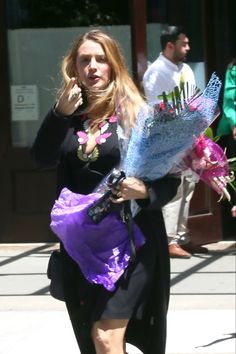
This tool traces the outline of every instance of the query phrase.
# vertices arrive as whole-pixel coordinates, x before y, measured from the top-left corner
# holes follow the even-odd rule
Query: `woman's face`
[[[99,89],[103,89],[108,85],[110,78],[111,68],[107,61],[105,53],[101,45],[98,43],[91,40],[86,40],[78,49],[77,53],[76,66],[78,74],[80,80],[86,88]]]

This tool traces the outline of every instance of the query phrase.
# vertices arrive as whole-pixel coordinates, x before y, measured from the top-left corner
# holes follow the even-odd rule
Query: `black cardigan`
[[[166,233],[161,208],[173,198],[180,182],[179,178],[166,176],[148,184],[151,199],[137,201],[142,209],[135,218],[135,222],[139,225],[146,237],[152,241],[157,249],[156,273],[151,293],[141,319],[131,319],[128,326],[126,336],[127,342],[136,346],[146,354],[164,354],[166,339],[166,317],[169,299],[170,276],[169,257]],[[83,129],[83,124],[79,112],[67,117],[58,117],[52,108],[47,115],[40,128],[31,150],[37,165],[41,168],[57,166],[57,196],[64,186],[74,192],[84,194],[91,193],[100,182],[119,162],[120,156],[116,131],[116,123],[110,123],[108,130],[112,134],[105,143],[99,146],[99,158],[93,162],[84,162],[78,159],[76,152],[78,147],[76,132]],[[89,325],[86,320],[86,313],[80,312],[81,322],[81,328],[74,329],[82,354],[96,354],[93,345],[89,336],[82,333],[88,333]]]

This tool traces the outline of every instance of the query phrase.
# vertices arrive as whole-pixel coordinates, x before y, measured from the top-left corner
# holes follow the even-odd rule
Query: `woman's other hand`
[[[55,108],[56,113],[63,116],[68,116],[74,113],[75,110],[81,105],[83,101],[82,99],[82,95],[80,87],[76,84],[76,80],[75,78],[71,78],[67,85],[65,89],[62,93],[57,102]]]
[[[236,217],[236,205],[234,205],[231,209],[231,213],[232,217]]]
[[[118,203],[122,202],[126,200],[139,199],[146,199],[150,196],[149,195],[147,187],[144,183],[144,182],[134,177],[128,177],[124,179],[123,178],[122,182],[112,189],[112,193],[116,196],[116,198],[112,198],[113,203]]]

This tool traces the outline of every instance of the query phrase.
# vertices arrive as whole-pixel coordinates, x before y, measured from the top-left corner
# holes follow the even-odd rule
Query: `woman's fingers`
[[[119,195],[112,195],[110,198],[113,203],[120,203],[126,200],[122,195],[118,196]]]
[[[76,110],[80,105],[82,105],[83,102],[82,95],[77,101],[74,106],[75,106]]]
[[[121,189],[121,185],[119,183],[117,186],[111,189],[112,194],[110,199],[111,199],[113,203],[119,203],[123,201],[124,201],[124,195]]]
[[[81,90],[77,84],[75,84],[71,89],[69,93],[68,99],[70,102],[76,100],[78,101],[81,97]]]
[[[122,202],[126,200],[139,199],[145,199],[149,197],[148,189],[147,188],[143,181],[133,177],[128,177],[124,179],[123,179],[121,183],[119,183],[116,187],[111,189],[112,193],[111,199],[114,203],[118,203]]]
[[[64,93],[69,95],[70,92],[76,81],[76,80],[73,76],[69,81],[66,87]]]
[[[231,211],[232,217],[236,217],[236,205],[232,207]]]
[[[71,78],[68,83],[64,91],[60,97],[56,106],[58,113],[68,116],[74,113],[74,112],[83,102],[81,88],[76,84],[76,80],[75,78]]]

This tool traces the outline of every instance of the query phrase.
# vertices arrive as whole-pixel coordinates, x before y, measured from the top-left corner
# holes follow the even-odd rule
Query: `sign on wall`
[[[23,86],[19,85],[11,85],[11,111],[12,121],[33,121],[38,120],[39,116],[38,92],[37,85],[25,85]]]

